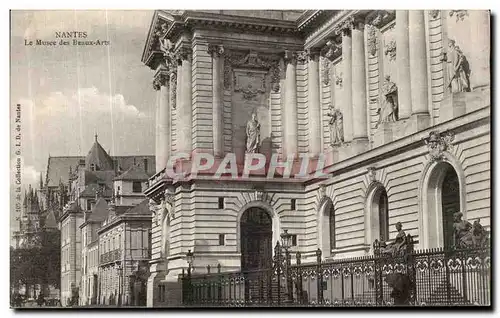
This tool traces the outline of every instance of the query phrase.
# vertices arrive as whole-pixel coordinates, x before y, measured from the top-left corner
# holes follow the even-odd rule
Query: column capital
[[[326,43],[322,50],[324,57],[332,61],[336,58],[341,55],[342,51],[342,44],[340,43],[336,43],[335,39],[331,39],[326,42]]]
[[[181,47],[176,51],[175,55],[178,62],[179,63],[183,63],[181,62],[185,60],[190,61],[192,60],[192,49],[187,47]]]
[[[286,50],[284,53],[283,57],[285,64],[286,65],[290,63],[294,65],[296,65],[298,59],[297,56],[298,56],[297,52],[293,51]]]
[[[208,53],[213,57],[219,57],[223,55],[224,53],[224,49],[223,45],[217,44],[209,44],[207,49],[207,53]]]
[[[363,22],[367,25],[370,25],[377,28],[381,28],[382,27],[394,19],[395,17],[396,10],[375,10],[367,15]]]
[[[166,85],[166,83],[170,81],[170,70],[166,69],[167,68],[162,68],[154,75],[153,82],[153,86],[154,90],[159,90],[161,87]]]
[[[304,51],[305,55],[306,56],[308,61],[311,60],[317,60],[320,54],[321,50],[320,48],[309,48]]]
[[[340,34],[348,36],[350,35],[354,24],[354,16],[349,16],[344,19],[345,20],[340,21],[336,26],[335,24],[334,30],[336,34]]]

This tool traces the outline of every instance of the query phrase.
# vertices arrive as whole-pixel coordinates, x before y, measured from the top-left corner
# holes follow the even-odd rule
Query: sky
[[[10,65],[11,113],[11,133],[15,114],[15,104],[21,104],[21,132],[22,142],[21,151],[23,186],[30,184],[38,185],[40,171],[45,175],[48,156],[85,156],[90,149],[96,133],[101,144],[111,155],[154,154],[154,116],[155,92],[152,87],[153,72],[141,62],[142,53],[153,14],[152,10],[115,11],[111,10],[63,11],[11,11]],[[56,32],[67,32],[76,31],[87,32],[87,38],[82,40],[107,40],[110,44],[106,46],[83,46],[75,45],[59,46],[24,45],[31,40],[57,41]],[[11,167],[13,169],[16,157],[11,135]]]

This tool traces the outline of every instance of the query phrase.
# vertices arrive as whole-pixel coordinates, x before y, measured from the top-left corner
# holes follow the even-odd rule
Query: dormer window
[[[92,164],[90,165],[91,171],[96,171],[96,165],[95,164]]]
[[[141,182],[135,181],[134,181],[132,185],[132,189],[133,193],[142,193],[142,186]]]

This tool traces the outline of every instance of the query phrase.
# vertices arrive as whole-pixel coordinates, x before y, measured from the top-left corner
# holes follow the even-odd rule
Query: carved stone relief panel
[[[397,65],[396,61],[397,57],[396,38],[395,25],[392,23],[382,30],[382,44],[380,48],[383,53],[383,65],[381,69],[383,73],[381,77],[378,77],[383,79],[383,77],[388,76],[395,80],[397,79]]]
[[[266,75],[267,71],[263,70],[257,70],[233,69],[234,83],[234,92],[239,93],[244,100],[256,100],[257,96],[266,92]]]

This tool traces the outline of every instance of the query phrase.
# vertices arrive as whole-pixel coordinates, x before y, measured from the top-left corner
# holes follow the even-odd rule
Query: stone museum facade
[[[154,71],[153,86],[156,97],[156,174],[150,178],[146,192],[152,213],[152,250],[147,287],[147,306],[179,305],[181,294],[179,275],[188,267],[187,252],[194,253],[193,273],[203,273],[219,264],[222,272],[260,268],[271,259],[274,246],[284,229],[294,236],[293,252],[301,251],[302,263],[316,262],[316,249],[321,249],[324,260],[368,255],[375,239],[387,240],[395,238],[397,222],[415,240],[417,249],[447,247],[453,243],[453,213],[462,212],[464,220],[477,221],[489,231],[491,214],[490,143],[490,15],[488,11],[445,10],[383,11],[378,10],[238,11],[223,10],[207,11],[158,10],[154,14],[141,61]],[[316,177],[313,166],[307,178],[267,178],[258,173],[244,178],[223,177],[216,180],[208,174],[189,175],[179,180],[168,178],[166,171],[168,159],[179,153],[210,153],[218,163],[229,153],[235,153],[239,170],[246,153],[258,152],[269,158],[276,153],[284,160],[291,156],[307,155],[314,160],[324,155],[326,177]],[[179,165],[191,165],[189,157]]]

